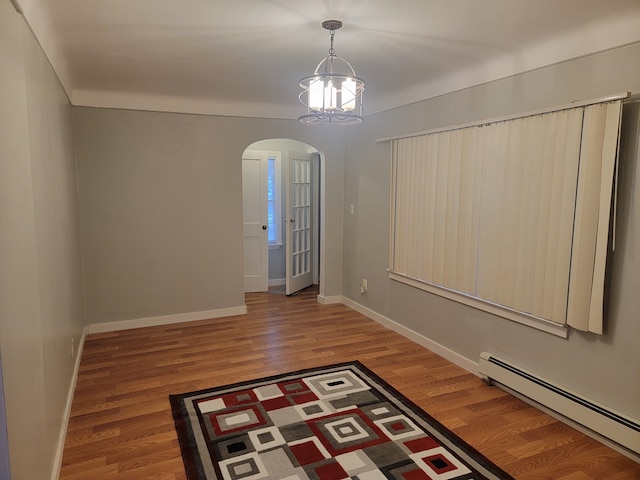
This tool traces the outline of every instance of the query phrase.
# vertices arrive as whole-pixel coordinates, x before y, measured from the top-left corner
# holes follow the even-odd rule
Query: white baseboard
[[[247,314],[247,305],[237,307],[233,307],[204,311],[170,315],[111,322],[92,324],[88,326],[88,334],[100,333],[144,327],[166,325],[177,323],[225,317],[229,316],[242,315]]]
[[[346,305],[382,325],[426,348],[457,365],[469,372],[479,376],[478,365],[477,363],[438,343],[396,322],[350,299],[343,296],[341,302]]]
[[[343,297],[340,295],[327,296],[321,295],[317,295],[317,302],[324,305],[343,303]]]
[[[52,480],[58,480],[62,464],[65,441],[69,423],[72,404],[74,396],[81,359],[86,337],[88,333],[88,327],[85,327],[78,343],[78,347],[75,353],[75,363],[69,388],[62,420],[62,425],[59,434],[51,477]]]
[[[269,287],[285,285],[286,283],[286,279],[284,278],[280,278],[282,279],[269,279],[268,281],[268,285]]]

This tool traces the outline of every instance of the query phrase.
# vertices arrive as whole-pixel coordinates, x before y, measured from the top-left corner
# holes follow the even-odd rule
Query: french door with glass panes
[[[312,220],[311,201],[312,197],[311,186],[311,163],[312,155],[308,153],[289,152],[289,165],[287,179],[287,189],[286,200],[287,206],[286,233],[287,237],[286,246],[286,294],[290,295],[311,285],[313,280],[312,261]]]

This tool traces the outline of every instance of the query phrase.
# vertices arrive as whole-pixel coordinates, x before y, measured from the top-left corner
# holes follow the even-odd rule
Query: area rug
[[[189,393],[169,396],[188,480],[384,480],[430,480],[513,479],[509,475],[485,458],[359,362],[352,362],[311,369]]]

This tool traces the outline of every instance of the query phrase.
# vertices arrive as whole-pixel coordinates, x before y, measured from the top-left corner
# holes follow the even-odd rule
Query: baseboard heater
[[[480,355],[479,372],[486,381],[498,383],[558,413],[627,449],[636,454],[640,454],[640,424],[634,420],[552,383],[496,357],[489,353],[483,351]]]

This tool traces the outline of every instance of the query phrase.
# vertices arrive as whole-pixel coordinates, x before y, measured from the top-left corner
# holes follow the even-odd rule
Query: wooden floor
[[[165,326],[89,335],[84,346],[64,452],[61,480],[173,480],[186,479],[168,400],[170,395],[311,367],[352,360],[360,361],[517,479],[613,480],[640,479],[640,465],[496,388],[486,386],[480,379],[431,352],[342,305],[321,305],[316,302],[317,291],[311,289],[293,297],[271,294],[247,294],[248,315]]]

